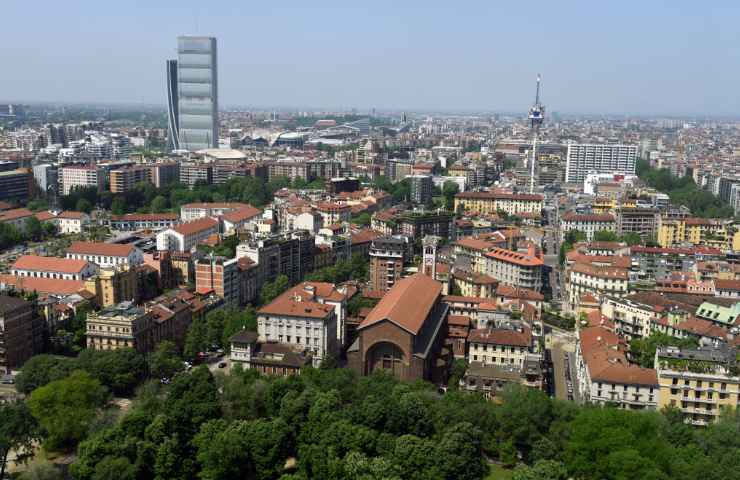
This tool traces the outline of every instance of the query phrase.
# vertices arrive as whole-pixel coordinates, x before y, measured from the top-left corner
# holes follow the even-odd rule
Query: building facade
[[[215,37],[181,36],[178,40],[178,51],[177,74],[179,145],[181,149],[193,151],[209,148],[217,148],[219,139],[218,94],[217,67],[217,43]]]
[[[565,179],[566,183],[582,183],[589,173],[634,175],[635,171],[637,155],[637,145],[609,144],[586,144],[568,143],[567,149]]]

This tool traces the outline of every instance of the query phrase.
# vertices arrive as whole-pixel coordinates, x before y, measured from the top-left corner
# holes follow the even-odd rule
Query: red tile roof
[[[715,288],[718,290],[740,291],[740,280],[718,279],[714,279]]]
[[[500,284],[495,291],[496,296],[502,296],[508,298],[514,298],[532,301],[544,301],[544,296],[540,293],[533,290],[522,288],[518,288],[504,284]]]
[[[132,214],[116,215],[111,215],[111,220],[114,221],[175,221],[179,220],[179,215],[176,213],[130,213]]]
[[[19,208],[17,209],[7,210],[0,213],[0,222],[3,222],[31,216],[34,215],[32,211],[26,208]]]
[[[513,263],[522,266],[531,267],[542,266],[544,263],[541,258],[530,256],[522,253],[500,248],[494,248],[485,254],[486,257],[503,261],[509,263]]]
[[[581,351],[592,381],[626,385],[658,386],[657,373],[654,369],[648,369],[630,364],[627,360],[622,340],[613,332],[602,326],[593,326],[581,330],[579,336]]]
[[[250,205],[245,203],[237,202],[195,202],[182,205],[181,208],[190,209],[233,209],[231,210],[239,209],[244,207],[248,207],[255,208]]]
[[[424,274],[418,273],[397,281],[357,328],[362,329],[384,320],[388,320],[414,335],[418,334],[440,295],[442,290],[442,285]]]
[[[614,222],[615,220],[613,216],[609,214],[578,214],[574,212],[569,212],[562,215],[562,220],[568,222]]]
[[[269,304],[259,309],[257,314],[264,315],[274,315],[307,318],[323,319],[329,317],[334,310],[334,307],[313,301],[296,300],[288,296],[282,295]]]
[[[54,294],[65,295],[77,293],[84,288],[84,281],[27,277],[19,277],[15,275],[5,274],[0,276],[0,283],[8,286],[12,286],[17,290],[21,290],[29,292],[35,291],[41,294]]]
[[[23,255],[17,259],[12,268],[16,270],[42,271],[47,272],[67,273],[72,274],[80,273],[90,263],[84,260],[77,260],[54,257],[45,257],[30,255]]]
[[[622,269],[610,267],[597,267],[585,264],[577,263],[571,267],[571,271],[585,275],[605,279],[628,280],[628,272]]]
[[[174,231],[183,235],[193,235],[193,234],[218,227],[219,223],[217,220],[209,217],[205,217],[194,221],[181,224],[172,228]]]
[[[484,192],[462,192],[455,195],[456,198],[467,199],[479,199],[502,200],[531,201],[542,201],[544,196],[536,194],[520,194],[506,193]]]
[[[524,347],[529,348],[532,343],[532,334],[529,327],[524,326],[522,331],[498,328],[492,329],[479,329],[471,330],[468,337],[468,341],[472,343],[480,343]]]
[[[382,237],[383,235],[382,233],[375,230],[365,228],[351,235],[351,244],[352,246],[360,244],[371,243],[375,239]]]
[[[234,223],[245,221],[258,216],[261,214],[261,210],[257,208],[250,205],[244,205],[246,206],[230,211],[221,216],[225,220]]]
[[[72,243],[70,247],[66,250],[67,253],[89,255],[109,256],[120,257],[126,257],[136,248],[130,244],[117,244],[98,242],[89,242],[77,241]]]

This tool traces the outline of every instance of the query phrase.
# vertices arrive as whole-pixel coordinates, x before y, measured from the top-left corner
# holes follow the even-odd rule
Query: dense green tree
[[[150,207],[151,213],[161,213],[165,211],[167,207],[168,201],[167,203],[167,198],[162,195],[157,195],[152,201]]]
[[[634,232],[628,232],[623,234],[620,240],[630,246],[639,245],[642,243],[642,239],[638,233]]]
[[[22,463],[33,455],[33,442],[38,439],[40,434],[37,422],[24,402],[20,401],[0,403],[0,479],[4,477],[5,470],[10,452],[14,451],[15,463]]]
[[[26,220],[25,231],[28,238],[33,241],[39,241],[43,239],[44,234],[44,230],[42,225],[38,218],[31,216]]]
[[[594,233],[593,238],[594,241],[615,242],[619,240],[618,235],[614,231],[610,230],[599,230]]]
[[[483,459],[482,452],[482,432],[472,424],[466,422],[453,425],[444,432],[435,446],[434,452],[443,478],[463,480],[481,479],[488,469]]]
[[[290,286],[290,282],[287,276],[283,275],[279,275],[274,281],[265,283],[262,288],[260,295],[261,304],[267,304],[276,298],[286,290]]]
[[[92,480],[136,480],[136,469],[127,458],[119,457],[105,457],[96,465]]]
[[[77,367],[87,372],[94,378],[100,381],[102,385],[108,387],[114,395],[128,396],[132,394],[134,390],[146,377],[148,373],[146,358],[141,354],[130,348],[111,350],[97,350],[87,349],[81,352],[76,361]]]
[[[195,358],[199,352],[204,352],[208,350],[207,337],[206,339],[207,329],[207,325],[205,319],[199,318],[194,318],[189,327],[187,333],[183,353],[184,357],[191,360]]]
[[[155,351],[150,354],[148,360],[149,373],[155,378],[172,378],[177,373],[183,370],[183,362],[180,356],[176,345],[170,341],[163,341],[157,345]]]
[[[361,226],[366,226],[370,225],[371,221],[371,216],[368,212],[364,212],[356,216],[351,219],[352,223],[354,223]]]
[[[639,177],[650,186],[669,195],[673,204],[686,206],[691,210],[692,214],[701,217],[718,218],[730,218],[734,215],[733,208],[708,191],[700,189],[694,182],[692,176],[685,176],[680,178],[673,176],[669,169],[651,169],[648,162],[640,160],[637,166],[637,172]]]
[[[442,191],[445,201],[445,208],[451,212],[454,208],[454,198],[457,193],[459,193],[459,185],[455,182],[449,181],[445,181],[443,185]]]
[[[610,408],[586,408],[581,411],[572,423],[570,436],[565,453],[565,462],[570,474],[579,477],[614,479],[639,478],[666,478],[660,469],[660,464],[669,458],[670,445],[661,435],[663,418],[657,413],[636,413]]]
[[[126,213],[127,207],[124,197],[118,196],[113,199],[111,206],[111,213],[114,215],[123,215]]]
[[[523,465],[518,466],[512,473],[512,480],[565,480],[568,478],[567,471],[564,465],[560,462],[549,460],[541,460],[531,466]]]
[[[18,480],[64,480],[65,476],[61,470],[49,462],[36,461],[28,466],[24,472],[18,476]]]
[[[87,373],[80,371],[75,371],[67,378],[54,381],[33,391],[29,399],[30,411],[39,423],[47,432],[46,446],[53,450],[72,446],[82,439],[95,418],[97,409],[105,403],[108,397],[108,393],[98,380],[94,379]]]
[[[26,236],[21,232],[14,226],[7,223],[0,223],[0,249],[6,249],[11,247],[16,246],[26,240]]]
[[[28,394],[37,388],[53,381],[65,378],[76,366],[75,360],[70,358],[43,354],[34,356],[25,362],[20,372],[17,376],[15,386],[18,392]]]
[[[86,213],[90,213],[91,212],[93,208],[93,204],[88,200],[84,198],[80,198],[75,204],[74,210]]]
[[[698,346],[698,341],[694,338],[681,338],[675,337],[659,332],[653,332],[649,337],[633,339],[630,343],[630,356],[641,366],[647,368],[654,368],[655,354],[658,347],[665,346],[674,346],[684,348],[694,348]]]

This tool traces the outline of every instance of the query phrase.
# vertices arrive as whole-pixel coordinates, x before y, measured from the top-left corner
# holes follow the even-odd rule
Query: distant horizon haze
[[[216,7],[189,0],[174,2],[132,2],[124,7],[83,0],[71,4],[47,3],[43,15],[29,15],[28,3],[12,0],[4,3],[4,24],[0,34],[0,61],[6,67],[0,79],[0,99],[33,103],[78,103],[164,106],[166,102],[165,60],[176,58],[177,35],[210,35],[218,38],[219,100],[222,109],[241,106],[306,109],[385,110],[417,112],[526,112],[534,100],[536,74],[542,74],[542,102],[548,110],[565,114],[700,117],[738,117],[740,108],[736,87],[740,81],[740,2],[624,2],[595,5],[584,1],[514,4],[478,1],[446,2],[394,2],[383,0],[361,5],[334,1],[303,3],[289,0],[278,5],[222,1]]]

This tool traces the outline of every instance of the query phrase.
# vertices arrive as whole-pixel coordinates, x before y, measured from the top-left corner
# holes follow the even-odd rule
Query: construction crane
[[[541,78],[539,73],[537,77],[536,96],[534,105],[530,108],[529,113],[530,127],[533,131],[533,135],[532,158],[530,166],[530,194],[534,192],[534,181],[535,171],[536,151],[539,129],[543,122],[544,121],[545,107],[540,104],[540,86]]]

